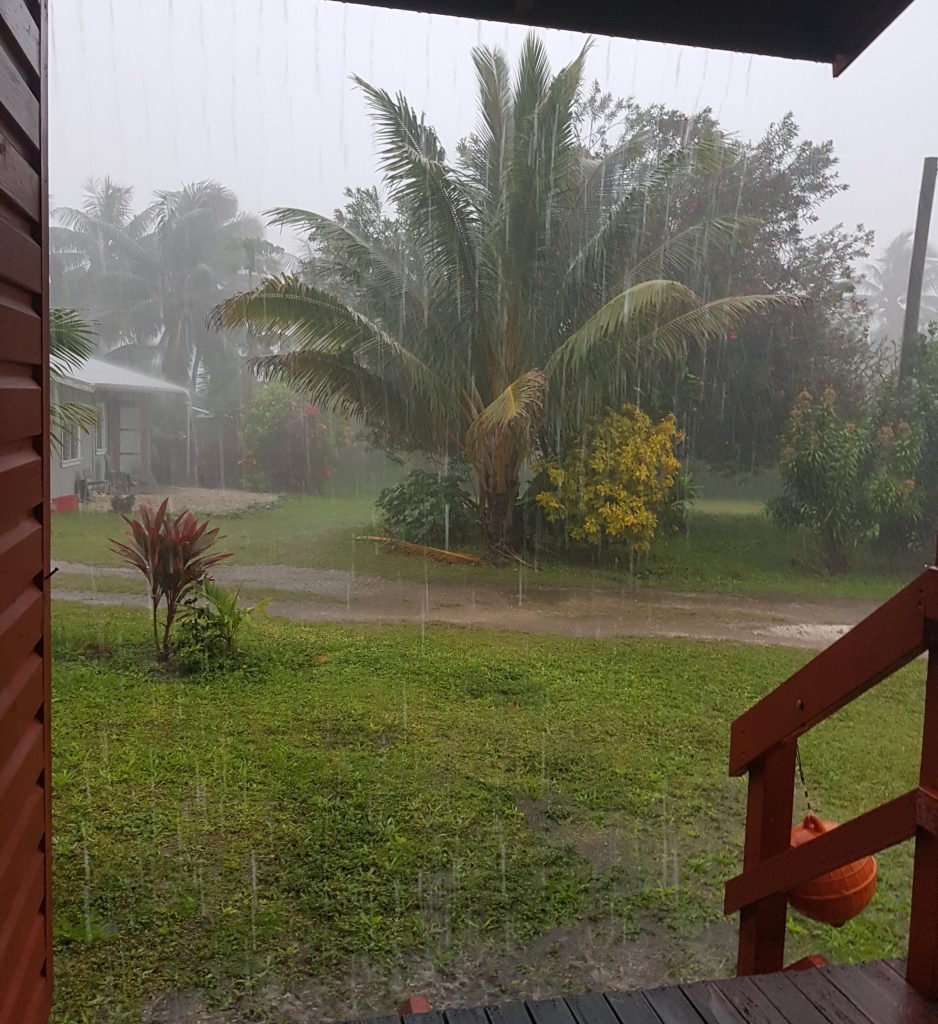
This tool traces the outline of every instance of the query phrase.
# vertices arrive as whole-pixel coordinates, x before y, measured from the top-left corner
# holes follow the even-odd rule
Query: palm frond
[[[346,225],[316,213],[295,208],[275,208],[267,212],[271,225],[296,227],[313,243],[319,243],[329,254],[317,256],[317,265],[325,264],[337,278],[349,284],[364,296],[369,307],[381,310],[383,318],[388,323],[426,324],[433,316],[433,311],[427,307],[424,294],[402,263],[400,254],[386,250],[373,241],[358,234]]]
[[[50,312],[50,354],[53,360],[51,373],[60,376],[62,371],[75,370],[94,354],[96,345],[95,324],[83,318],[76,310],[67,308],[52,308]]]
[[[389,372],[396,370],[403,380],[428,392],[441,390],[439,381],[433,371],[412,352],[370,319],[346,306],[340,298],[291,277],[271,278],[256,289],[233,297],[215,307],[209,319],[211,329],[252,329],[258,333],[278,336],[299,350],[352,358],[363,367],[370,361],[385,361]]]
[[[547,378],[540,369],[531,369],[523,374],[504,389],[498,396],[476,415],[466,431],[465,452],[470,461],[474,461],[482,449],[491,447],[493,438],[507,431],[511,432],[520,440],[528,438],[539,423],[543,412],[547,391]]]
[[[95,409],[82,403],[67,402],[63,403],[53,402],[50,407],[50,447],[56,454],[61,455],[64,448],[65,439],[71,431],[88,432],[94,429],[97,422],[97,414]]]
[[[655,213],[669,201],[676,177],[690,168],[710,170],[723,165],[730,150],[725,136],[714,134],[685,145],[666,155],[633,187],[625,189],[609,209],[599,227],[574,255],[566,271],[567,288],[579,289],[585,280],[604,276],[607,264],[616,267],[624,265],[637,256],[637,242],[645,225],[653,220]]]
[[[693,307],[700,307],[700,299],[690,288],[674,280],[650,280],[634,284],[605,304],[587,320],[554,351],[547,365],[547,374],[551,376],[562,370],[575,371],[583,364],[596,346],[618,335],[623,335],[623,340],[634,342],[637,336],[636,325],[652,319],[656,322]],[[657,333],[652,333],[651,337],[657,341]]]
[[[734,246],[743,245],[753,236],[762,222],[757,218],[741,216],[707,219],[670,235],[666,240],[634,264],[629,273],[629,280],[637,282],[655,278],[689,276],[715,254],[730,251]]]
[[[355,76],[353,80],[366,95],[379,143],[380,164],[392,199],[410,214],[429,271],[440,284],[449,280],[469,299],[473,296],[477,259],[477,242],[476,235],[478,216],[465,183],[446,162],[445,151],[436,133],[420,119],[401,93],[395,98]]]
[[[313,401],[335,410],[389,436],[389,440],[404,448],[415,446],[424,450],[444,450],[448,428],[456,426],[447,422],[448,412],[435,403],[433,395],[417,395],[411,390],[397,386],[385,372],[360,365],[347,353],[334,354],[309,349],[252,358],[247,361],[247,367],[261,379],[283,381]]]
[[[740,295],[716,299],[656,326],[640,340],[640,344],[652,343],[658,349],[676,354],[686,351],[692,344],[703,346],[723,339],[727,333],[734,332],[748,323],[755,317],[781,308],[797,308],[804,305],[804,300],[789,294]]]

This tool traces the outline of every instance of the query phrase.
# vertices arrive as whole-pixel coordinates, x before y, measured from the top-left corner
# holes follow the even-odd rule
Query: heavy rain
[[[928,200],[938,149],[938,0],[917,0],[837,79],[824,64],[312,0],[55,0],[49,13],[53,792],[54,1020],[65,1024],[298,1022],[386,1017],[417,996],[437,1010],[682,984],[736,974],[739,915],[724,915],[724,885],[743,870],[747,780],[729,775],[732,722],[934,563],[938,510],[938,221]],[[887,664],[897,675],[790,743],[795,845],[918,786],[926,669],[916,650]],[[842,965],[907,955],[914,848],[884,849],[842,923],[794,887],[782,929],[786,964],[813,954]]]

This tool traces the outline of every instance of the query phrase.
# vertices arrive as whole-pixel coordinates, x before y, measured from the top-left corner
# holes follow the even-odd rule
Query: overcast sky
[[[54,203],[77,204],[85,178],[106,175],[135,186],[141,205],[153,190],[211,177],[233,188],[247,211],[288,204],[331,213],[346,185],[370,185],[376,181],[372,141],[362,98],[348,79],[354,73],[392,91],[402,88],[416,108],[424,110],[449,146],[473,123],[473,75],[468,51],[478,42],[501,44],[514,55],[524,35],[524,28],[308,0],[51,0],[51,185]],[[878,246],[913,225],[923,156],[938,154],[938,0],[914,0],[910,8],[836,81],[827,66],[599,37],[589,59],[588,75],[617,94],[666,103],[690,112],[711,105],[725,128],[750,139],[791,108],[807,139],[833,139],[848,192],[827,204],[820,225],[861,222],[876,230]],[[556,66],[572,58],[585,39],[576,33],[543,31]],[[938,242],[938,210],[931,237]]]

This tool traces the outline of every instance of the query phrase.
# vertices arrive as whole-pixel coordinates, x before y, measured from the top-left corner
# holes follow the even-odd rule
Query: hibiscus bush
[[[331,476],[335,462],[336,439],[328,421],[316,406],[307,402],[286,385],[277,381],[258,386],[245,406],[242,422],[242,465],[245,484],[258,489],[280,492],[321,492]]]

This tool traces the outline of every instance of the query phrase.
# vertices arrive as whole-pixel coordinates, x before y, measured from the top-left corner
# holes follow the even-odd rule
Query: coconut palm
[[[875,262],[867,265],[861,290],[872,313],[872,332],[877,338],[898,340],[902,336],[912,252],[912,231],[904,231],[894,238]],[[927,254],[921,303],[921,316],[923,320],[938,319],[938,257],[930,247]]]
[[[729,220],[696,224],[653,246],[643,229],[665,211],[672,176],[694,163],[726,158],[726,144],[718,138],[679,149],[650,171],[633,174],[643,155],[643,139],[629,139],[600,159],[591,159],[577,143],[575,114],[587,50],[553,76],[543,44],[532,33],[524,43],[513,77],[503,51],[481,47],[472,51],[478,86],[478,122],[451,164],[437,135],[405,100],[357,78],[374,124],[385,188],[403,223],[406,243],[393,250],[336,220],[297,208],[271,211],[273,223],[298,227],[330,259],[347,301],[296,277],[276,277],[220,305],[212,318],[218,328],[246,327],[280,336],[279,351],[252,363],[261,376],[278,377],[382,431],[402,447],[432,454],[462,454],[475,470],[484,542],[495,549],[511,547],[520,472],[539,425],[560,423],[571,410],[586,417],[621,396],[632,359],[643,356],[677,360],[688,344],[722,336],[746,317],[782,300],[771,296],[734,297],[705,303],[676,278],[710,248],[731,244],[742,225]]]
[[[52,230],[52,272],[58,301],[87,312],[99,326],[99,336],[111,359],[149,369],[161,369],[166,376],[183,383],[194,383],[205,373],[205,354],[219,339],[206,331],[206,316],[217,302],[260,277],[280,269],[279,249],[264,240],[262,224],[254,217],[239,212],[236,195],[215,181],[203,181],[156,193],[155,201],[139,214],[133,214],[133,190],[107,179],[89,181],[81,208],[60,207],[55,214],[58,224]]]
[[[147,344],[158,333],[160,312],[155,289],[158,269],[148,239],[154,212],[149,208],[134,214],[133,189],[106,178],[88,180],[85,184],[83,201],[79,207],[60,206],[52,212],[57,223],[50,227],[50,267],[54,304],[63,308],[80,309],[98,326],[99,342],[109,348]]]

